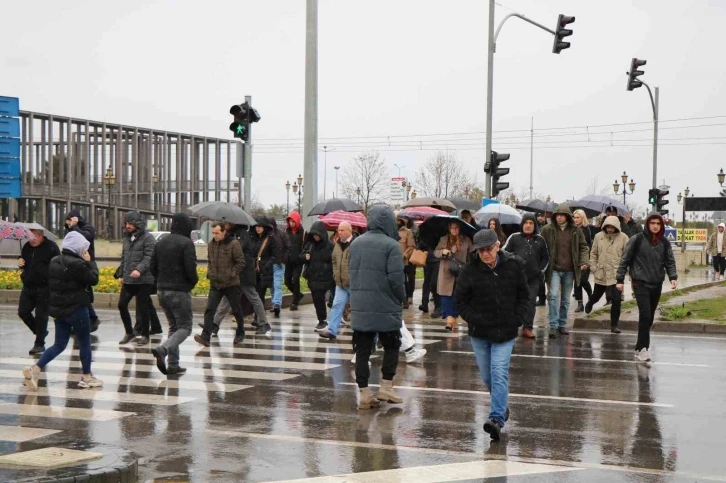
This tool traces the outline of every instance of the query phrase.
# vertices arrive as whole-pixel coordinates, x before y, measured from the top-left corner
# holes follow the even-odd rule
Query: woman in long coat
[[[446,320],[446,329],[450,331],[457,330],[458,322],[458,313],[453,298],[456,276],[451,269],[452,265],[458,265],[460,269],[466,262],[472,246],[471,240],[461,233],[461,226],[455,221],[448,224],[448,233],[441,238],[434,252],[435,257],[440,259],[437,287],[441,300],[441,317]]]

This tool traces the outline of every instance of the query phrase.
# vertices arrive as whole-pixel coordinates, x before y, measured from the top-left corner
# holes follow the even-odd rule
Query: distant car
[[[164,237],[170,234],[170,232],[166,231],[152,231],[151,234],[157,242],[163,238]]]
[[[206,245],[206,243],[202,238],[202,234],[201,230],[193,230],[191,233],[191,238],[193,241],[195,245]]]

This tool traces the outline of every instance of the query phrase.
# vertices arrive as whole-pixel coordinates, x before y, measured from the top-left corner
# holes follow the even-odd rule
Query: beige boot
[[[453,331],[456,320],[454,317],[449,316],[447,317],[446,318],[446,327],[445,327],[447,331]]]
[[[380,401],[375,398],[370,388],[366,387],[359,390],[360,396],[360,401],[358,407],[359,410],[365,410],[380,407]]]
[[[451,324],[452,329],[450,330],[454,331],[458,331],[458,318],[456,317],[452,317],[452,326]]]
[[[379,401],[384,401],[395,404],[399,404],[403,402],[402,398],[395,394],[393,390],[393,382],[389,380],[381,380],[379,391],[376,397]]]

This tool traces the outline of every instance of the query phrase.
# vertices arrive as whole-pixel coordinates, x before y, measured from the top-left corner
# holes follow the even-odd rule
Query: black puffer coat
[[[304,276],[308,282],[308,286],[311,291],[327,291],[333,289],[335,286],[332,263],[332,256],[334,245],[330,240],[324,223],[320,221],[316,221],[312,226],[306,237],[304,247],[301,253],[301,260],[306,266]],[[320,241],[315,241],[313,237],[314,233],[320,236]],[[310,253],[311,257],[308,262],[305,258],[306,253]]]
[[[194,244],[190,237],[192,229],[192,222],[189,216],[183,213],[175,213],[173,217],[169,235],[161,239],[155,244],[150,269],[157,281],[158,290],[190,292],[196,285],[198,281],[196,252]]]
[[[82,235],[89,241],[90,245],[88,251],[92,260],[95,260],[95,244],[94,244],[96,233],[95,227],[86,222],[79,209],[74,209],[67,214],[65,219],[67,220],[73,217],[78,217],[78,223],[74,226],[70,228],[66,224],[65,231],[66,234],[71,231],[76,231]]]
[[[99,272],[95,261],[87,262],[71,250],[63,249],[61,254],[51,260],[48,273],[50,294],[49,303],[49,315],[55,318],[67,317],[75,312],[79,307],[92,304],[93,296],[90,287],[98,284],[99,278]]]
[[[257,284],[263,284],[266,286],[271,286],[273,282],[273,270],[275,247],[274,237],[270,236],[272,228],[268,220],[265,216],[258,216],[254,218],[258,224],[250,228],[250,235],[251,243],[250,250],[254,257],[253,266],[256,267],[259,263],[260,270],[256,276],[256,280]],[[262,226],[265,230],[261,235],[257,235],[256,226]],[[260,255],[260,249],[267,238],[264,249]]]
[[[256,286],[257,282],[257,277],[255,264],[257,253],[253,246],[249,230],[245,228],[243,228],[234,233],[241,246],[245,260],[245,267],[240,274],[240,285],[245,286]],[[260,250],[258,246],[256,250]]]

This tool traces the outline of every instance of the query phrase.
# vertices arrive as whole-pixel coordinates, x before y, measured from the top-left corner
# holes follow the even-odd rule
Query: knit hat
[[[498,237],[495,231],[488,229],[482,229],[475,234],[473,240],[473,250],[477,250],[486,248],[490,248],[498,242]]]

